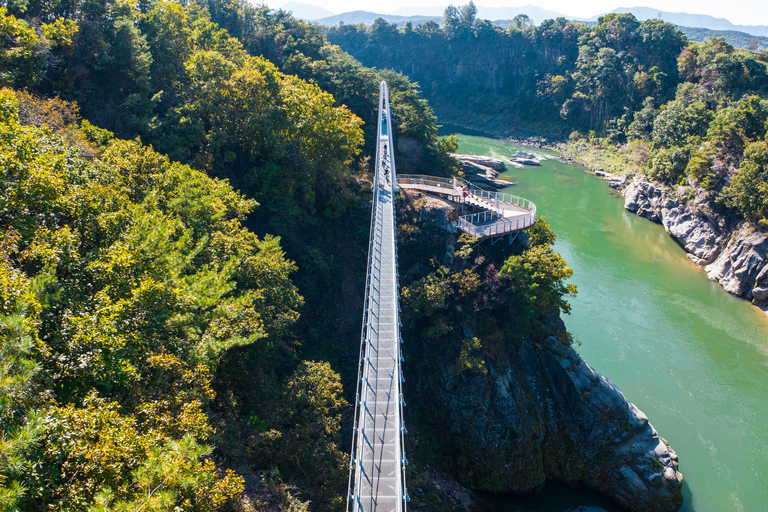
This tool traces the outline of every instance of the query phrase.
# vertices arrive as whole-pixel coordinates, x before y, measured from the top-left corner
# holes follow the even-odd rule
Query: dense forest
[[[693,195],[702,190],[708,199],[705,209],[765,227],[768,215],[768,145],[765,140],[768,125],[768,69],[762,56],[734,48],[719,37],[692,43],[673,25],[652,19],[640,23],[630,14],[608,14],[593,27],[559,18],[533,26],[525,15],[518,16],[504,31],[477,17],[475,6],[471,4],[446,9],[442,25],[432,22],[400,28],[379,19],[371,27],[348,25],[327,28],[328,38],[368,65],[399,70],[417,82],[443,122],[499,133],[519,135],[547,135],[558,140],[570,140],[574,152],[591,145],[609,156],[610,171],[639,173],[672,186],[689,184]]]
[[[318,29],[275,11],[234,0],[185,3],[117,0],[53,1],[21,0],[0,6],[0,308],[0,509],[7,510],[340,510],[346,494],[350,416],[355,383],[370,209],[370,165],[380,80],[389,82],[399,170],[449,175],[457,170],[448,152],[456,149],[455,139],[438,140],[434,115],[414,83],[396,72],[368,69],[325,39]],[[483,255],[465,239],[452,266],[442,265],[418,230],[430,230],[406,216],[405,230],[415,245],[403,283],[414,335],[427,328],[433,338],[450,323],[461,333],[464,312],[516,311],[517,338],[557,332],[565,345],[571,342],[561,327],[551,327],[552,315],[569,309],[564,297],[576,290],[565,282],[572,272],[551,246],[554,236],[541,221],[526,240]],[[453,340],[457,371],[481,371],[483,350],[501,351],[506,342],[497,335],[491,339]]]
[[[343,304],[330,300],[346,283],[359,294],[355,271],[363,275],[369,211],[366,176],[380,79],[389,80],[399,138],[417,149],[401,160],[403,168],[429,160],[435,172],[451,172],[443,143],[438,143],[432,112],[404,76],[367,69],[326,41],[318,31],[281,13],[240,3],[16,2],[0,7],[2,37],[0,119],[1,146],[0,250],[0,383],[0,504],[3,510],[214,510],[243,499],[301,511],[310,501],[316,509],[336,507],[346,489],[347,446],[340,446],[340,415],[346,403],[339,373],[356,352],[358,325],[339,325]],[[346,275],[338,262],[345,258],[352,263]]]

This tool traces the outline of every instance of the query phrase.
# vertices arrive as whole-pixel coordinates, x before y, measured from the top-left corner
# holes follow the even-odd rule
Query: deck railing
[[[536,218],[536,205],[528,200],[512,194],[479,189],[467,181],[461,178],[446,178],[424,175],[400,175],[397,179],[398,185],[403,188],[412,188],[435,192],[448,194],[451,198],[462,197],[462,189],[467,186],[468,192],[466,203],[485,209],[486,211],[459,217],[457,225],[459,229],[477,238],[483,238],[501,235],[520,230],[525,229],[534,223]],[[520,209],[527,210],[531,214],[523,216],[520,215]],[[481,225],[493,221],[492,225]]]

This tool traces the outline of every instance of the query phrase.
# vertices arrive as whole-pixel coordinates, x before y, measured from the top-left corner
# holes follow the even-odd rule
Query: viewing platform
[[[523,198],[509,194],[478,189],[462,178],[446,178],[424,175],[399,175],[397,179],[397,187],[405,189],[411,189],[446,196],[452,201],[470,206],[482,211],[460,216],[457,225],[458,229],[478,239],[494,238],[526,229],[534,223],[536,218],[536,207],[534,203]],[[465,198],[464,193],[465,188],[467,193]]]

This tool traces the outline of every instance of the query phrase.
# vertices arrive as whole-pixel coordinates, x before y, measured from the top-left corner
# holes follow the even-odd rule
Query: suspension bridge
[[[403,359],[399,299],[399,281],[394,200],[398,187],[442,195],[474,211],[459,218],[457,225],[459,229],[481,239],[501,236],[527,228],[535,221],[535,204],[512,195],[479,190],[459,178],[450,179],[412,175],[397,177],[394,156],[394,144],[387,84],[382,82],[380,88],[372,214],[370,232],[354,426],[349,478],[347,511],[360,512],[405,512],[409,500],[405,479],[407,461],[404,451],[404,437],[406,430],[403,420],[404,399],[401,386],[404,381],[401,366]]]

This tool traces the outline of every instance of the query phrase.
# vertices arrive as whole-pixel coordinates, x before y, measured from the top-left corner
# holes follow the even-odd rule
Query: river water
[[[572,281],[578,288],[578,297],[571,299],[572,313],[564,318],[568,329],[581,344],[575,347],[585,361],[614,382],[647,416],[662,437],[677,451],[684,480],[684,512],[768,511],[768,320],[765,314],[745,301],[728,294],[685,256],[684,250],[658,225],[624,210],[623,201],[606,183],[580,167],[548,159],[539,167],[516,168],[509,165],[505,176],[517,184],[506,191],[535,202],[539,216],[545,215],[559,237],[556,246],[574,270]],[[556,486],[535,497],[482,497],[483,508],[500,512],[525,511],[529,512],[608,511],[617,510],[589,493]],[[459,152],[508,158],[521,148],[552,159],[556,155],[495,139],[459,134]]]

